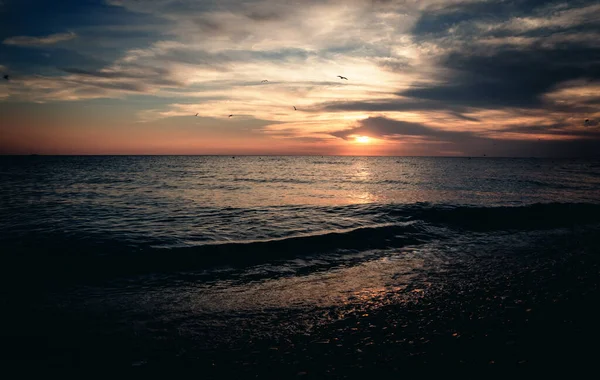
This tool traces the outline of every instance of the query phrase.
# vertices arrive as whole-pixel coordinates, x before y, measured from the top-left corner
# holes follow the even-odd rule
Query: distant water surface
[[[371,225],[389,221],[388,211],[419,203],[456,206],[465,205],[485,207],[504,206],[524,206],[536,203],[600,203],[600,161],[583,160],[456,158],[332,157],[127,156],[57,157],[35,156],[31,157],[5,157],[0,159],[0,203],[4,217],[0,222],[3,238],[16,239],[35,233],[37,237],[59,233],[57,237],[94,238],[132,244],[151,244],[159,247],[190,246],[211,242],[244,241],[275,238]]]

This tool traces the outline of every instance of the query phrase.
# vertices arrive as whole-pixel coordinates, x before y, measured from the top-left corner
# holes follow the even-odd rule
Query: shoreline
[[[304,334],[281,334],[276,337],[236,336],[232,345],[200,349],[197,342],[207,337],[179,336],[175,330],[137,335],[126,326],[116,329],[109,326],[105,334],[89,333],[89,328],[102,320],[95,321],[86,316],[52,314],[52,310],[43,316],[42,324],[31,330],[31,337],[10,329],[3,335],[2,363],[7,365],[30,363],[37,368],[90,370],[98,367],[115,369],[138,368],[145,370],[201,373],[206,378],[240,377],[279,378],[301,377],[350,378],[380,374],[397,375],[409,369],[428,368],[461,368],[466,369],[496,367],[517,371],[528,368],[546,368],[550,365],[586,367],[594,364],[595,351],[590,349],[600,336],[595,305],[600,295],[600,252],[593,230],[577,235],[565,234],[548,243],[550,251],[537,246],[492,258],[487,262],[480,257],[471,262],[458,260],[436,273],[427,273],[427,278],[415,280],[405,291],[405,301],[370,310],[357,310],[336,321],[315,326]],[[31,315],[32,321],[17,321],[26,330],[29,323],[35,323],[36,315]],[[113,315],[113,322],[121,320],[119,315]]]

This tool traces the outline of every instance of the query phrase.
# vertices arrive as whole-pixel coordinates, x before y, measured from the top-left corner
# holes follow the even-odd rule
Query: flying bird
[[[231,114],[228,116],[230,118],[235,115]]]
[[[195,115],[197,118],[198,114],[198,113],[196,113]]]
[[[296,110],[298,109],[294,106],[293,105],[294,110]]]
[[[340,77],[338,78],[348,80],[348,78],[343,76],[338,75],[337,77]]]
[[[267,83],[270,81],[266,80],[262,80],[261,83]]]
[[[8,82],[9,78],[9,75],[3,75],[3,79],[7,80]]]

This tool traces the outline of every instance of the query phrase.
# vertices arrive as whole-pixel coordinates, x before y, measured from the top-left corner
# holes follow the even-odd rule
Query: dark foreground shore
[[[593,233],[573,241],[571,235],[552,243],[551,252],[546,246],[543,256],[533,252],[519,252],[520,257],[503,258],[504,264],[492,271],[484,265],[465,267],[460,264],[446,268],[439,275],[439,282],[429,276],[426,288],[405,289],[410,294],[404,303],[387,306],[364,314],[358,314],[315,330],[308,335],[290,337],[282,342],[252,342],[236,351],[202,353],[197,362],[185,358],[165,365],[179,367],[196,364],[215,377],[228,376],[288,378],[296,376],[318,378],[362,378],[370,376],[400,377],[415,370],[443,371],[450,368],[459,370],[500,368],[517,372],[531,370],[546,371],[558,368],[575,372],[596,367],[600,334],[600,287],[600,251]],[[566,255],[564,250],[568,245],[572,252]]]
[[[563,234],[536,249],[489,256],[489,260],[460,260],[414,280],[414,284],[405,289],[404,301],[375,309],[355,310],[342,319],[317,325],[303,333],[279,334],[275,337],[237,334],[235,344],[210,347],[198,344],[204,337],[180,336],[175,329],[158,334],[122,333],[128,328],[112,328],[127,323],[117,316],[101,315],[91,316],[48,309],[35,311],[35,299],[5,298],[2,328],[1,361],[5,368],[40,369],[76,369],[84,371],[131,369],[138,371],[172,371],[196,374],[203,378],[352,378],[374,375],[396,377],[413,369],[482,368],[502,367],[509,370],[561,368],[581,369],[595,366],[600,335],[598,303],[600,299],[600,251],[595,230],[574,234]]]

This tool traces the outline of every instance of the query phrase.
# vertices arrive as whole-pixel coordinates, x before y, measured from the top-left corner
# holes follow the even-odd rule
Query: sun
[[[356,142],[359,143],[365,144],[370,142],[370,137],[366,136],[357,136],[355,139]]]

